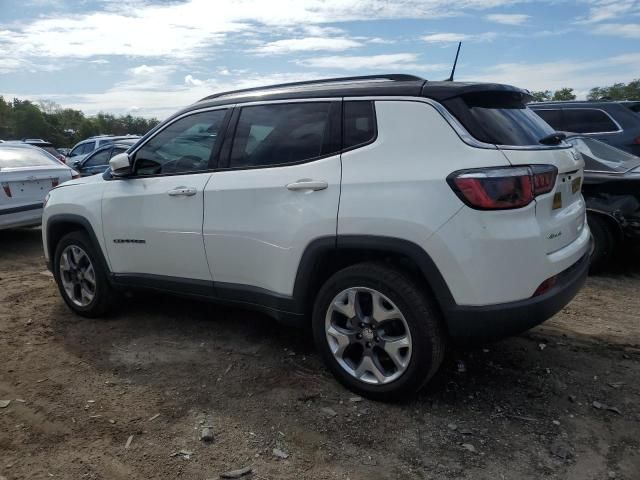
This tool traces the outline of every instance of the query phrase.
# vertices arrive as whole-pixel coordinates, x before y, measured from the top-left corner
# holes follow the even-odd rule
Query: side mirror
[[[127,153],[123,153],[113,156],[109,161],[109,165],[111,169],[113,176],[118,177],[122,177],[130,175],[132,173],[131,164],[131,159]]]
[[[80,166],[81,162],[79,161],[74,161],[72,165],[72,166],[74,169],[78,169]]]

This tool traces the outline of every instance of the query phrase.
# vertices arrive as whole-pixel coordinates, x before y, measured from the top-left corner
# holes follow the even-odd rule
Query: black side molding
[[[2,209],[0,211],[0,215],[5,215],[17,213],[27,211],[35,210],[43,208],[43,202],[38,202],[40,203],[35,203],[21,206]]]

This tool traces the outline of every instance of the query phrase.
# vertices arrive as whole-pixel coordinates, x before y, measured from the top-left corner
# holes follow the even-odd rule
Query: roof
[[[110,148],[120,146],[124,146],[129,147],[133,145],[139,141],[141,137],[133,137],[131,138],[127,138],[115,140],[114,142],[99,146],[97,149],[90,153],[90,154]]]
[[[41,152],[55,159],[51,154],[40,148],[34,145],[33,145],[19,141],[6,141],[0,143],[0,149],[26,149],[34,151]]]
[[[399,74],[381,74],[366,76],[329,78],[317,80],[282,84],[217,93],[203,98],[177,114],[204,107],[262,100],[273,100],[296,99],[328,97],[403,96],[425,97],[440,101],[453,97],[477,91],[508,91],[529,95],[527,91],[507,85],[472,82],[429,81],[423,78],[411,75]]]
[[[561,101],[556,101],[534,102],[529,103],[528,105],[533,107],[538,106],[559,106],[588,107],[596,107],[616,105],[621,105],[639,103],[639,101],[633,101],[627,100],[623,101],[607,100],[565,100]]]
[[[3,142],[3,143],[12,145],[33,146],[51,146],[53,145],[49,142],[43,140],[35,139],[28,139],[26,140],[8,140]]]

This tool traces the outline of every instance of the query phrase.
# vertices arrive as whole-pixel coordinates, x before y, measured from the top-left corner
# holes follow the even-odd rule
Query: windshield
[[[8,147],[0,147],[0,169],[5,168],[27,167],[34,166],[49,166],[53,163],[58,163],[55,159],[39,149]]]
[[[601,141],[592,138],[582,137],[574,137],[567,140],[582,154],[585,164],[585,170],[590,171],[599,171],[615,173],[623,173],[640,166],[640,157],[633,155],[609,145]]]
[[[463,124],[470,134],[480,141],[497,145],[518,146],[535,146],[540,145],[540,139],[554,133],[553,129],[537,115],[525,105],[521,94],[510,92],[480,92],[464,95],[452,102],[447,102],[447,106]]]

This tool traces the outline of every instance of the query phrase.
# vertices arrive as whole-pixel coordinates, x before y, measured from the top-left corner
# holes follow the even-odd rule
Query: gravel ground
[[[252,466],[252,479],[540,479],[640,479],[640,254],[604,276],[590,278],[586,287],[566,309],[543,326],[516,338],[472,350],[450,350],[441,370],[425,392],[402,404],[389,405],[359,399],[336,383],[325,370],[305,333],[288,329],[259,314],[170,297],[139,295],[126,301],[121,311],[108,320],[86,320],[72,314],[63,304],[42,257],[39,230],[0,231],[0,401],[0,423],[0,479],[207,479],[229,470]],[[202,428],[212,426],[213,440],[206,443],[199,438]]]

